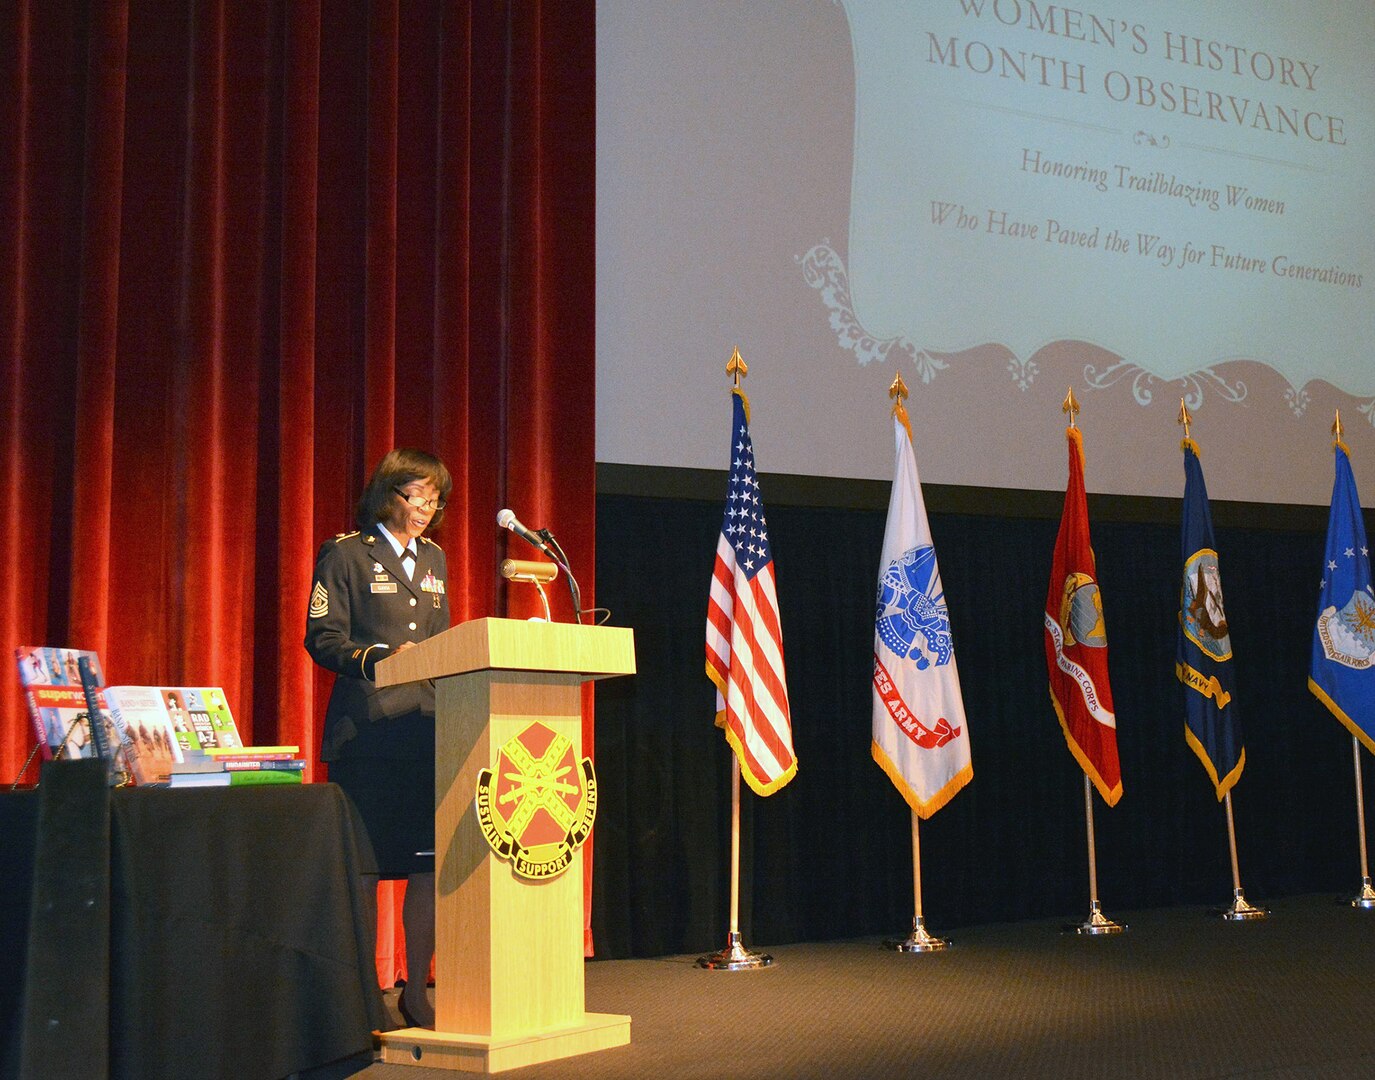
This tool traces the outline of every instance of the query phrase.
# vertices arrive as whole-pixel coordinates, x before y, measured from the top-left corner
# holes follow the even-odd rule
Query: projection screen
[[[886,480],[892,471],[888,386],[899,373],[907,385],[919,465],[925,482],[1045,490],[1064,486],[1063,398],[1071,385],[1080,402],[1090,491],[1179,496],[1182,485],[1177,414],[1188,403],[1213,498],[1318,505],[1331,496],[1331,427],[1338,408],[1368,506],[1375,495],[1375,364],[1371,364],[1375,158],[1375,7],[1366,0],[1200,4],[1169,0],[1080,8],[1021,0],[797,0],[785,3],[713,3],[706,0],[600,0],[597,13],[597,461],[724,469],[729,420],[727,357],[738,346],[751,371],[745,382],[761,471]]]

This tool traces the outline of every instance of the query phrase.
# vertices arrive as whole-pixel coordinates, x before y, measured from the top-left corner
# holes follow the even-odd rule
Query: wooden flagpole
[[[1096,936],[1122,933],[1127,929],[1127,925],[1108,918],[1102,913],[1098,895],[1092,782],[1085,772],[1084,784],[1090,903],[1089,915],[1083,923],[1066,925],[1065,931],[1087,936]]]
[[[1239,864],[1237,853],[1231,793],[1229,789],[1225,797],[1225,806],[1233,882],[1233,900],[1230,906],[1222,912],[1222,917],[1229,921],[1253,921],[1267,918],[1269,914],[1268,909],[1256,907],[1246,900],[1240,883]]]
[[[1368,865],[1366,825],[1364,809],[1359,739],[1353,733],[1352,738],[1359,848],[1362,885],[1359,894],[1350,901],[1353,907],[1365,909],[1375,909],[1375,890],[1372,886]]]
[[[949,940],[934,936],[925,928],[923,915],[919,823],[919,817],[916,812],[911,811],[911,834],[913,869],[914,914],[912,932],[904,941],[885,941],[885,947],[897,951],[911,953],[926,953],[944,950],[950,946]]]
[[[732,805],[731,828],[730,885],[729,940],[739,940],[739,880],[740,846],[740,769],[738,757],[732,753]]]

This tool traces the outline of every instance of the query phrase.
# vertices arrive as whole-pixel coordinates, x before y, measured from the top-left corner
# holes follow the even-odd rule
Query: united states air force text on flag
[[[706,672],[716,686],[717,725],[723,727],[747,783],[758,795],[768,795],[782,787],[795,775],[797,764],[793,750],[781,631],[771,549],[748,426],[748,401],[739,389],[733,390],[733,415],[729,491],[711,581],[706,632]]]
[[[1312,645],[1309,688],[1370,751],[1375,752],[1375,593],[1372,589],[1369,555],[1360,502],[1346,446],[1338,440],[1335,450],[1335,474],[1317,616]]]
[[[895,416],[896,466],[880,563],[874,654],[872,754],[916,813],[925,819],[942,807],[972,778],[971,753],[946,601],[924,506],[905,410]]]

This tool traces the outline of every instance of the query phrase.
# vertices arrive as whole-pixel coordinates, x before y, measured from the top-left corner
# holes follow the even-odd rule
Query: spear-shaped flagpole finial
[[[888,396],[893,400],[892,413],[897,419],[910,429],[909,417],[905,408],[905,399],[910,396],[909,391],[901,375],[897,373],[888,390]]]
[[[736,346],[726,366],[727,374],[733,376],[733,385],[737,390],[740,385],[740,380],[748,374],[748,368]]]
[[[1184,427],[1184,434],[1185,440],[1191,439],[1190,428],[1192,417],[1186,406],[1184,398],[1180,398],[1180,410],[1177,418],[1177,422]]]
[[[1341,443],[1344,430],[1340,417],[1339,407],[1336,411],[1334,422],[1331,429],[1334,439],[1334,446]]]
[[[1068,391],[1067,395],[1062,404],[1062,412],[1068,414],[1069,418],[1069,427],[1073,428],[1077,427],[1076,420],[1076,416],[1080,410],[1079,403],[1075,397],[1071,386]]]

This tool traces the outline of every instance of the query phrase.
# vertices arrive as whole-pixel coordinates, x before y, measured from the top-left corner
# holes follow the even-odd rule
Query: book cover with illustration
[[[235,748],[243,745],[224,693],[220,688],[188,687],[159,687],[159,691],[173,727],[178,746],[182,752]]]
[[[98,655],[92,651],[67,648],[22,646],[15,650],[18,670],[32,724],[44,758],[80,759],[95,757],[95,750],[86,713],[86,704],[78,668],[79,658],[88,658],[97,684],[103,686],[104,678]],[[106,717],[108,742],[111,747],[117,747],[120,741]]]
[[[165,784],[178,756],[179,749],[169,714],[162,697],[163,689],[158,687],[124,686],[104,688],[103,701],[112,718],[122,746],[130,773],[137,785]]]
[[[223,691],[218,687],[116,686],[104,688],[103,697],[110,709],[136,784],[168,784],[171,775],[185,768],[188,761],[203,757],[207,750],[233,750],[242,747],[242,742]]]

